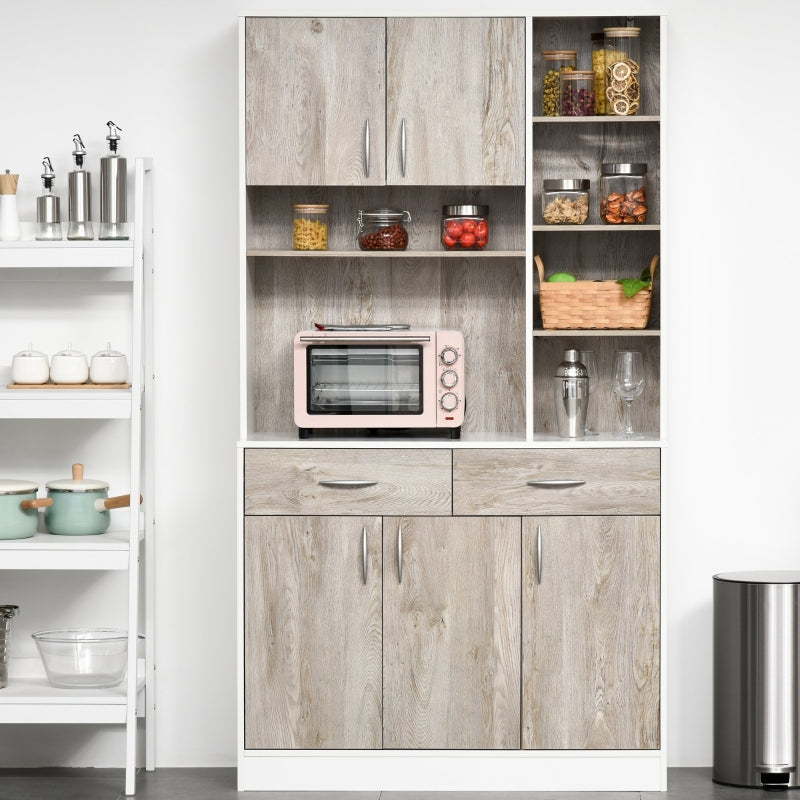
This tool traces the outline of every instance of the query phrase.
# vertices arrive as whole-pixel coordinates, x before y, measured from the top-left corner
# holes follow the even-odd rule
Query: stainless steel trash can
[[[714,574],[713,693],[713,743],[714,761],[712,777],[715,782],[753,788],[776,790],[799,787],[800,745],[798,738],[798,679],[798,649],[800,642],[798,599],[800,592],[800,571],[755,571]]]

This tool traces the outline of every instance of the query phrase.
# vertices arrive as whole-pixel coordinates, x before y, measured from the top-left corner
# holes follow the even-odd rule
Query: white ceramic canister
[[[68,348],[57,353],[52,357],[50,369],[50,379],[57,384],[81,384],[87,382],[89,375],[88,361],[85,354],[72,349],[71,343]]]
[[[120,384],[126,382],[128,377],[128,365],[126,356],[122,353],[111,349],[109,341],[105,350],[99,351],[92,356],[89,371],[89,379],[96,384]]]
[[[49,378],[49,360],[47,355],[39,351],[34,351],[30,343],[29,348],[14,355],[11,368],[12,380],[14,384],[38,385],[46,383]]]

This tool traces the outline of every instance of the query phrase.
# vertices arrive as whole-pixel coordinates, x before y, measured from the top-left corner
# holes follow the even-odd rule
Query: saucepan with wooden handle
[[[105,533],[109,528],[111,520],[110,510],[131,506],[130,494],[112,497],[108,497],[109,484],[103,481],[84,478],[84,467],[81,463],[72,464],[72,478],[57,480],[47,482],[48,498],[52,500],[52,505],[46,508],[45,519],[48,531],[53,534],[66,535],[92,535]],[[140,495],[139,502],[143,501]]]
[[[37,510],[53,504],[51,498],[37,498],[38,485],[34,482],[28,480],[10,479],[0,479],[0,540],[22,539],[32,537],[37,533],[39,515]]]

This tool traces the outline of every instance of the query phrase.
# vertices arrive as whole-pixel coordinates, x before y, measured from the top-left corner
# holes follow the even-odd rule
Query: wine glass
[[[592,429],[589,425],[589,410],[591,406],[591,396],[595,391],[598,385],[597,372],[597,365],[595,352],[591,350],[580,350],[579,360],[586,366],[589,378],[589,399],[587,402],[587,421],[585,427],[584,435],[598,435],[598,432]]]
[[[615,358],[613,385],[614,392],[624,403],[623,428],[622,433],[614,434],[615,438],[634,439],[643,438],[643,434],[634,433],[631,422],[631,407],[634,399],[642,394],[644,387],[644,372],[642,354],[637,351],[618,351]]]

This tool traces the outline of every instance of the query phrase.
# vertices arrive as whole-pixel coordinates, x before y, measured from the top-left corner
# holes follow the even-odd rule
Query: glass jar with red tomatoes
[[[490,208],[486,205],[444,205],[442,211],[442,221],[441,238],[442,244],[446,250],[469,249],[484,249],[487,245],[489,240],[488,217]]]

